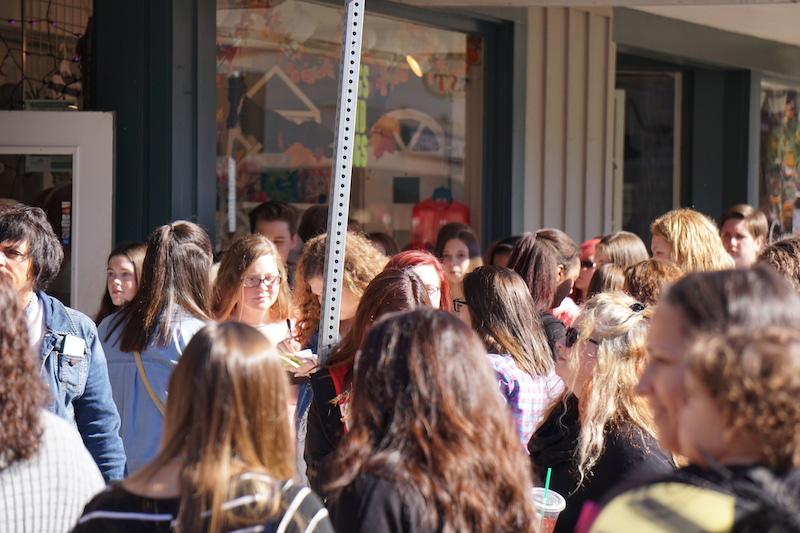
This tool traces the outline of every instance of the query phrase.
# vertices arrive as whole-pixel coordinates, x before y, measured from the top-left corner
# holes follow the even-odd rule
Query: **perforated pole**
[[[365,0],[346,0],[338,99],[334,153],[334,164],[332,169],[329,199],[328,226],[325,261],[324,280],[319,337],[319,362],[324,363],[331,349],[339,340],[340,311],[348,216],[349,210],[355,127]]]

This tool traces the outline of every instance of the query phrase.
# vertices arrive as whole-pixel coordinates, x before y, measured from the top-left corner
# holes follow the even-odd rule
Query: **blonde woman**
[[[716,225],[709,217],[691,209],[683,208],[671,211],[656,219],[651,225],[652,238],[651,245],[653,258],[671,261],[681,268],[684,272],[711,271],[731,269],[735,267],[735,263],[724,247]]]
[[[310,490],[295,484],[292,432],[285,408],[289,386],[277,350],[265,337],[252,327],[236,322],[209,325],[198,332],[188,344],[170,379],[162,446],[157,456],[136,474],[98,494],[86,507],[74,532],[135,530],[141,532],[172,531],[221,533],[235,530],[242,531],[332,532],[327,512]]]
[[[277,249],[271,241],[259,234],[244,235],[235,240],[222,258],[214,284],[212,310],[215,319],[220,321],[231,320],[239,321],[254,327],[267,337],[274,345],[287,349],[289,343],[294,337],[293,327],[289,319],[289,288],[288,277]]]
[[[650,310],[623,293],[602,293],[589,300],[574,325],[559,344],[555,371],[565,382],[566,392],[534,435],[529,446],[535,471],[541,473],[552,467],[551,487],[566,498],[567,506],[558,519],[555,532],[573,532],[582,512],[589,512],[606,497],[611,488],[632,476],[667,473],[672,469],[671,460],[658,447],[651,413],[645,400],[636,394],[635,389],[646,361],[645,343]]]

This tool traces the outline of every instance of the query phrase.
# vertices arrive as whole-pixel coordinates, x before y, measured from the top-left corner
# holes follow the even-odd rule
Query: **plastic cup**
[[[537,520],[540,524],[539,533],[553,533],[560,512],[564,510],[566,506],[565,498],[550,488],[547,492],[547,499],[545,502],[545,488],[539,487],[532,488],[533,505],[536,510]]]

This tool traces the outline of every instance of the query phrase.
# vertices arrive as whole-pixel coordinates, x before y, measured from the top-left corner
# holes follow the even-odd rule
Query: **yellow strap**
[[[138,352],[133,352],[138,372],[151,399],[163,417],[165,413],[165,408],[163,403],[154,390],[148,378],[142,361],[141,354]]]

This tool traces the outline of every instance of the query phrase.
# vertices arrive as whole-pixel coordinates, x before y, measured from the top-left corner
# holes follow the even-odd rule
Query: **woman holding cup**
[[[567,392],[557,402],[547,418],[534,435],[529,446],[535,471],[540,475],[552,467],[551,488],[566,498],[566,508],[559,516],[554,532],[573,532],[585,507],[590,510],[601,502],[613,487],[628,477],[645,473],[664,473],[672,470],[671,460],[660,449],[655,438],[655,429],[647,402],[634,392],[646,360],[645,342],[650,310],[623,293],[603,293],[589,300],[574,325],[559,344],[556,371],[566,384]]]

